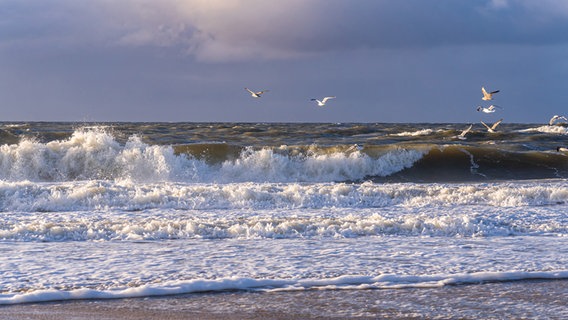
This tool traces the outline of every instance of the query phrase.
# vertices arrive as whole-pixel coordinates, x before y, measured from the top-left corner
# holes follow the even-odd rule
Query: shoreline
[[[356,318],[360,319],[395,318],[420,319],[424,318],[499,319],[507,318],[512,319],[527,318],[568,319],[568,280],[530,280],[443,286],[439,288],[406,289],[338,290],[318,290],[264,293],[260,292],[229,292],[190,294],[160,297],[136,298],[109,300],[79,300],[0,306],[0,318],[8,320],[24,320],[79,319],[90,320],[123,319],[127,320],[142,319],[222,319],[226,320],[239,319],[305,319],[328,318],[343,319]]]

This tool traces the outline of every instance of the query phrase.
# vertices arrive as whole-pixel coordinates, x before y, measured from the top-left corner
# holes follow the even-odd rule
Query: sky
[[[562,0],[229,0],[0,0],[0,121],[63,121],[270,122],[383,122],[472,123],[503,118],[505,122],[526,123],[545,123],[555,114],[568,114],[568,1]],[[491,90],[500,90],[489,103],[481,100],[481,86]],[[503,107],[494,114],[476,112],[477,106],[487,106],[492,103]],[[269,91],[257,100],[245,91],[244,87]],[[309,99],[336,96],[322,108]]]

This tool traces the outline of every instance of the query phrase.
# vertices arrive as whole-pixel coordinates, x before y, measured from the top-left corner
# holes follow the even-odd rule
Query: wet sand
[[[533,281],[522,281],[449,286],[439,288],[417,289],[347,290],[327,290],[267,293],[247,292],[230,292],[180,295],[167,297],[109,300],[70,301],[6,306],[0,307],[0,319],[28,320],[45,319],[73,319],[92,320],[123,319],[127,320],[142,319],[286,319],[322,319],[326,318],[343,319],[355,318],[364,319],[432,319],[568,319],[568,280],[535,280]]]

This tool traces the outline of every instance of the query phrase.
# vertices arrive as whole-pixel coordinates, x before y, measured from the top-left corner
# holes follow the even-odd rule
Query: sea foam
[[[556,134],[563,135],[568,134],[568,127],[560,126],[552,126],[546,125],[548,126],[543,126],[532,128],[530,128],[519,130],[519,132],[530,133],[535,132],[551,134]]]
[[[318,290],[396,289],[407,288],[435,288],[447,285],[480,283],[490,281],[512,281],[537,279],[542,280],[568,279],[568,270],[544,272],[483,272],[463,274],[407,275],[387,274],[372,276],[347,275],[326,279],[259,279],[236,277],[210,280],[206,279],[200,279],[185,281],[173,281],[161,284],[149,284],[138,287],[109,290],[101,290],[84,288],[69,291],[52,289],[32,291],[28,293],[8,294],[0,294],[0,305],[43,302],[94,299],[113,299],[176,295],[183,294],[205,292],[220,292],[230,290],[239,290],[267,292]]]
[[[220,164],[211,164],[187,154],[176,154],[171,146],[148,145],[137,136],[131,136],[124,145],[119,144],[109,133],[101,129],[76,130],[69,139],[43,143],[26,139],[17,144],[0,146],[0,179],[10,181],[30,180],[35,181],[114,180],[129,180],[143,182],[162,181],[209,182],[222,183],[251,181],[256,182],[312,182],[360,180],[370,176],[387,176],[411,166],[423,156],[423,151],[399,149],[394,149],[376,158],[372,157],[358,150],[350,153],[338,152],[326,154],[311,153],[300,155],[287,154],[280,147],[277,153],[273,148],[245,148],[236,159],[228,159]]]
[[[431,134],[435,131],[431,129],[421,129],[423,130],[413,131],[407,131],[399,133],[393,134],[391,134],[391,136],[408,137],[422,136],[426,136]],[[440,131],[439,129],[438,133]]]
[[[89,181],[62,184],[58,183],[0,182],[0,196],[4,210],[18,214],[6,213],[0,229],[0,238],[5,240],[26,241],[89,241],[177,239],[200,238],[250,238],[361,237],[386,235],[464,237],[521,235],[532,234],[568,235],[568,217],[552,213],[559,211],[568,204],[568,189],[563,181],[535,185],[528,183],[502,183],[469,185],[411,184],[379,184],[368,182],[361,184],[336,183],[310,184],[286,183],[282,184],[262,183],[205,184],[159,183],[144,184],[132,182]],[[517,211],[524,207],[522,214]],[[359,216],[350,215],[355,211]]]
[[[449,207],[473,205],[483,205],[495,207],[566,205],[568,201],[568,190],[565,181],[560,181],[537,184],[528,183],[456,184],[379,184],[370,182],[360,183],[319,183],[315,184],[293,183],[241,183],[219,184],[185,183],[142,183],[128,180],[119,181],[92,180],[85,182],[44,183],[0,181],[0,199],[3,210],[21,212],[58,212],[111,209],[116,210],[136,211],[152,209],[199,210],[232,209],[319,209],[328,207],[343,208],[375,208],[399,206],[416,208],[423,207]]]

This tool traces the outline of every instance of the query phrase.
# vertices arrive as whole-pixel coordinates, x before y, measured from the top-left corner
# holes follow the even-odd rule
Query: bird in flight
[[[554,115],[549,121],[549,125],[551,126],[555,124],[556,121],[561,120],[568,121],[568,119],[564,116]]]
[[[482,100],[489,101],[489,100],[493,100],[492,95],[499,92],[499,90],[494,91],[490,92],[487,92],[484,87],[482,87],[482,91],[483,95]]]
[[[502,108],[496,105],[491,105],[487,108],[479,106],[477,107],[477,111],[480,111],[486,113],[492,113],[496,111],[496,108],[502,109]]]
[[[317,100],[319,99],[312,98],[311,101],[316,101],[318,106],[322,107],[325,106],[325,105],[328,100],[336,98],[335,96],[327,96],[329,97],[325,97],[321,100]]]
[[[260,98],[263,93],[264,95],[264,93],[269,91],[270,90],[266,90],[255,92],[245,87],[245,90],[249,92],[250,93],[252,97],[256,98]]]
[[[482,121],[480,121],[487,129],[489,133],[495,133],[495,130],[498,125],[504,120],[502,119],[501,119],[496,122],[490,127]]]
[[[472,129],[473,124],[469,124],[471,125],[466,129],[461,132],[457,137],[458,139],[462,140],[466,140],[466,137],[465,137],[468,132]]]

